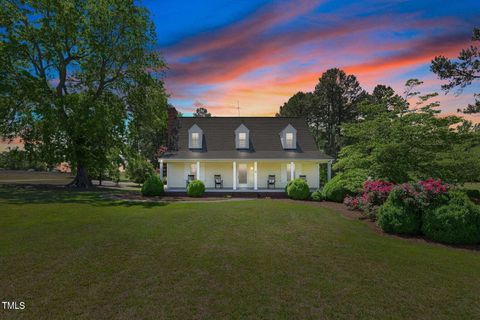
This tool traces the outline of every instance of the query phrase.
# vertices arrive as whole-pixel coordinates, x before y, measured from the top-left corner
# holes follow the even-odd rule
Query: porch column
[[[160,169],[159,175],[161,180],[163,180],[163,159],[160,159],[159,162],[160,163],[159,166],[159,171]]]
[[[200,163],[198,160],[196,163],[196,179],[199,180],[200,180]]]
[[[255,161],[254,164],[254,190],[257,190],[258,189],[257,174],[257,161]]]
[[[295,179],[294,172],[295,172],[294,169],[294,164],[293,160],[290,164],[290,168],[291,180],[294,180]]]
[[[233,180],[232,178],[233,184],[233,190],[236,190],[236,161],[233,161]]]
[[[330,159],[327,164],[327,181],[330,181],[331,180],[332,172],[332,162]]]

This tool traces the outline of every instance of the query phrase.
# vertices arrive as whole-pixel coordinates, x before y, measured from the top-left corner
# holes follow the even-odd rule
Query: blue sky
[[[480,1],[294,1],[185,1],[141,1],[150,10],[158,34],[158,49],[163,55],[169,67],[165,81],[171,97],[171,103],[184,112],[192,112],[195,103],[202,103],[215,115],[237,115],[236,106],[239,102],[242,115],[272,115],[292,95],[299,91],[312,91],[323,71],[333,67],[338,67],[357,76],[363,88],[369,91],[377,84],[391,85],[401,94],[405,80],[415,77],[425,81],[423,92],[438,91],[442,83],[429,70],[430,61],[437,55],[455,57],[460,49],[470,45],[470,36],[474,26],[480,26]],[[480,84],[474,84],[458,96],[441,94],[442,108],[447,114],[473,101],[473,92],[480,92]]]

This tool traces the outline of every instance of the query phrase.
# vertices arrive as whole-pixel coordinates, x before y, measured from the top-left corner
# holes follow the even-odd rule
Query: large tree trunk
[[[83,165],[79,164],[78,163],[77,168],[76,175],[73,181],[68,184],[68,186],[71,186],[79,188],[89,188],[93,186],[86,169]]]

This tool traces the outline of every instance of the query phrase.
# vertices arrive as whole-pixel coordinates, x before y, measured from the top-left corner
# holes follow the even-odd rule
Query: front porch
[[[200,180],[204,182],[207,192],[212,193],[282,193],[286,184],[292,179],[301,178],[307,182],[311,189],[315,190],[328,181],[331,175],[331,162],[316,160],[302,160],[290,161],[283,159],[259,160],[234,160],[230,161],[222,160],[166,160],[160,159],[160,175],[162,179],[166,173],[166,192],[184,192],[189,181],[194,180]],[[328,167],[323,169],[319,168],[321,163],[328,163]],[[320,170],[326,170],[323,175],[325,178],[321,179]]]

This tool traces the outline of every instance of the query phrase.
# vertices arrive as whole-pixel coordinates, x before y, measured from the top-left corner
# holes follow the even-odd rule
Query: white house
[[[166,175],[166,191],[184,191],[189,180],[200,179],[205,183],[207,189],[242,192],[259,190],[266,191],[282,190],[288,181],[294,178],[304,178],[311,188],[316,190],[320,185],[320,163],[328,163],[328,177],[330,177],[331,158],[318,149],[304,118],[266,117],[238,117],[176,118],[176,109],[172,108],[169,111],[169,151],[159,159],[161,176]]]

